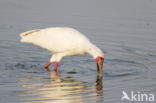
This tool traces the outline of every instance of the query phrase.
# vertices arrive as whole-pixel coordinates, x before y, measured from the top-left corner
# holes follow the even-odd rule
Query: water
[[[121,103],[122,91],[126,91],[129,95],[131,91],[145,93],[153,93],[156,97],[156,45],[156,4],[156,0],[106,0],[101,1],[91,0],[80,0],[76,1],[70,0],[33,0],[29,1],[21,0],[4,0],[0,2],[0,79],[0,102],[5,103],[78,103]],[[63,26],[74,27],[83,33],[94,43],[104,51],[105,55],[105,60],[103,69],[104,71],[104,78],[96,78],[96,66],[94,60],[89,56],[77,56],[64,58],[59,65],[58,72],[52,71],[48,72],[44,70],[43,66],[48,62],[51,55],[48,51],[30,44],[23,44],[19,42],[20,38],[18,34],[27,30],[50,27],[54,27],[57,26]],[[129,101],[125,100],[124,103]]]

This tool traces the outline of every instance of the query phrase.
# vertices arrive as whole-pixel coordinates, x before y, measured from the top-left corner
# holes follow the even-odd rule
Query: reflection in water
[[[97,76],[96,86],[97,94],[97,102],[102,102],[103,100],[103,90],[102,81],[103,77],[99,76]]]
[[[19,95],[21,101],[24,102],[31,102],[50,103],[85,103],[92,102],[90,103],[98,102],[102,102],[103,100],[102,80],[102,77],[97,77],[97,81],[96,86],[88,85],[82,81],[80,82],[79,80],[78,82],[72,79],[73,78],[69,76],[67,77],[60,77],[58,72],[53,71],[49,71],[49,77],[51,78],[45,78],[38,76],[22,76],[22,78],[20,81],[20,90],[21,88],[23,92],[21,92],[20,97]]]

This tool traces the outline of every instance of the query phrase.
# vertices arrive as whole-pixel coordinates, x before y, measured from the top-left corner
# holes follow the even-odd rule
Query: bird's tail
[[[41,31],[39,30],[32,30],[30,31],[24,32],[20,34],[21,40],[20,39],[21,42],[32,43],[34,39],[36,33],[37,35],[37,33]]]
[[[25,32],[21,33],[20,36],[20,37],[24,37],[36,32],[39,32],[41,30],[37,29],[39,30],[32,30]]]

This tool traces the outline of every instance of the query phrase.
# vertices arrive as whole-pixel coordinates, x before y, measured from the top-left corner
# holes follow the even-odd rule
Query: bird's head
[[[97,70],[98,76],[103,76],[103,66],[104,58],[104,54],[98,47],[94,45],[90,45],[88,49],[87,48],[87,53],[91,55],[91,57],[92,55],[95,60],[97,65]]]

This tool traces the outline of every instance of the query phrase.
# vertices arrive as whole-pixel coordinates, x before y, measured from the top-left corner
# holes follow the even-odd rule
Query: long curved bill
[[[102,57],[98,57],[96,58],[97,70],[97,75],[101,77],[103,76],[103,64],[104,58]]]

